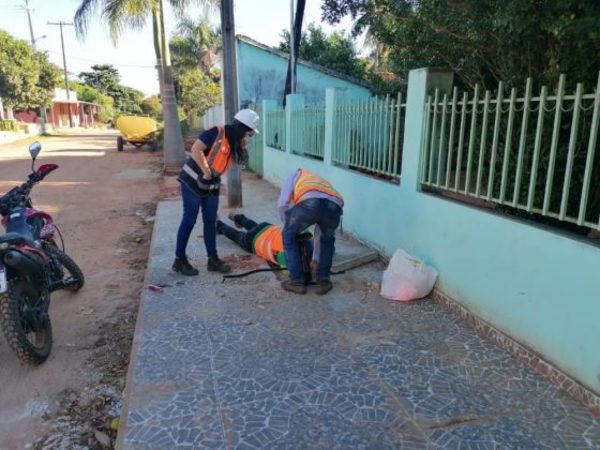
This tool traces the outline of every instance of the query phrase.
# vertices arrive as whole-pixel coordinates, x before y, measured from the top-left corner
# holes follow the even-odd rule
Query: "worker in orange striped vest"
[[[237,214],[231,213],[228,218],[233,221],[238,230],[217,219],[217,234],[222,234],[237,244],[246,251],[254,254],[266,261],[272,266],[287,267],[285,257],[283,242],[282,227],[266,222],[258,223],[242,214]],[[306,256],[309,262],[312,255],[312,235],[305,233],[302,242],[306,250]],[[304,280],[307,282],[311,280]]]
[[[307,227],[315,225],[314,236],[313,264],[316,263],[316,288],[316,293],[322,295],[328,292],[332,289],[330,274],[335,246],[335,231],[340,223],[344,203],[342,195],[334,189],[330,182],[305,169],[301,168],[293,172],[284,183],[278,201],[278,209],[281,217],[284,222],[283,235],[283,243],[290,279],[282,282],[282,288],[288,291],[300,294],[306,293],[306,286],[303,282],[303,275],[299,244],[297,238]]]
[[[202,210],[204,244],[208,258],[207,270],[228,273],[231,267],[218,257],[216,245],[216,225],[221,177],[234,163],[242,164],[246,162],[248,157],[246,148],[248,137],[258,132],[259,117],[253,110],[244,109],[235,114],[233,123],[223,126],[213,127],[201,133],[192,146],[191,155],[187,159],[178,177],[180,183],[183,202],[183,216],[178,231],[175,258],[172,268],[175,272],[190,276],[197,275],[199,271],[189,263],[185,249],[201,208]]]

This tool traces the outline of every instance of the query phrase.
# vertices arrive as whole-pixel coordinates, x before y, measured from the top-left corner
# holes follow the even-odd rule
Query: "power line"
[[[116,66],[128,67],[147,68],[155,69],[157,67],[148,65],[126,64],[109,62],[105,62],[78,57],[68,55],[69,59],[77,60],[86,62],[90,62],[96,64],[106,64]],[[53,50],[48,50],[49,53],[60,54],[60,52],[52,51]]]

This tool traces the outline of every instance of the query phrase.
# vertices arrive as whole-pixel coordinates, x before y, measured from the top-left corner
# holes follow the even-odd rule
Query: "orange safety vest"
[[[253,245],[254,253],[259,257],[263,259],[280,265],[282,261],[281,257],[284,253],[283,238],[281,226],[270,225],[254,238]]]
[[[297,205],[302,201],[305,194],[310,191],[317,191],[339,198],[343,204],[343,198],[333,187],[330,182],[309,171],[304,169],[300,169],[300,173],[295,181],[293,197],[293,202]]]
[[[208,165],[219,175],[225,173],[232,163],[231,152],[231,148],[223,127],[218,127],[218,134],[208,154],[207,159]]]

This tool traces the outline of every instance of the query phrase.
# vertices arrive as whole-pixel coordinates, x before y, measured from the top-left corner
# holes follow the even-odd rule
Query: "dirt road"
[[[50,358],[39,367],[27,367],[20,364],[1,335],[0,344],[0,449],[43,448],[107,448],[102,443],[110,445],[110,408],[118,414],[118,405],[114,407],[122,392],[140,291],[142,285],[152,225],[152,218],[159,190],[160,155],[145,148],[138,150],[128,146],[122,154],[115,149],[116,133],[96,133],[41,138],[43,148],[39,162],[56,162],[61,167],[37,186],[32,196],[35,205],[53,214],[65,238],[67,252],[79,263],[86,277],[86,286],[76,294],[61,292],[53,293],[50,313],[54,332],[54,345]],[[25,179],[30,167],[26,143],[0,145],[0,193]]]

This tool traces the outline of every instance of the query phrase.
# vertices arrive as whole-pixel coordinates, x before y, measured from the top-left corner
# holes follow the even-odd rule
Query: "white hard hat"
[[[258,127],[259,121],[259,116],[254,110],[250,109],[242,109],[233,117],[243,124],[252,129],[255,133],[259,133]]]

